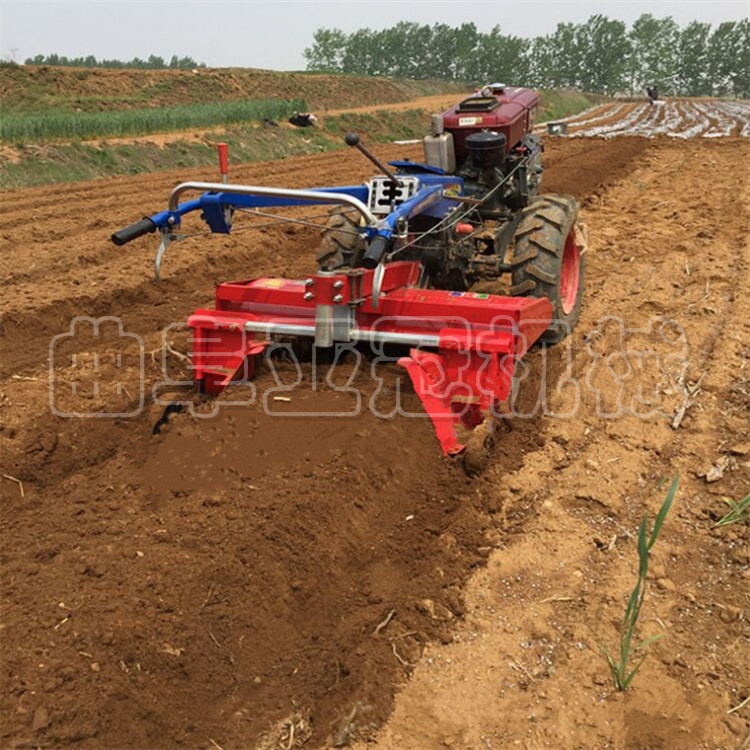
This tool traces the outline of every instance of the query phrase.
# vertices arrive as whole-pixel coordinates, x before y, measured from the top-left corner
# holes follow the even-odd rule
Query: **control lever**
[[[399,181],[386,165],[381,162],[367,149],[362,145],[360,137],[358,133],[351,132],[346,134],[345,139],[345,143],[350,146],[357,148],[361,153],[385,174],[394,185],[400,185]]]

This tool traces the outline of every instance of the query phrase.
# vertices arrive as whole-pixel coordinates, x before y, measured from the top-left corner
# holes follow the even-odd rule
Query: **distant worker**
[[[649,98],[650,104],[653,105],[659,98],[659,94],[658,87],[655,86],[647,88],[647,94]]]
[[[293,125],[299,127],[307,127],[314,126],[317,119],[315,115],[311,113],[296,113],[288,119],[288,122]]]

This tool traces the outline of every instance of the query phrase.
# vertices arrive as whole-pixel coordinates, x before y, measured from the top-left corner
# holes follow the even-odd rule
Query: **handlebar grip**
[[[362,259],[361,263],[364,268],[372,270],[377,267],[382,260],[389,246],[389,240],[385,237],[378,235],[370,243]]]
[[[149,218],[143,218],[143,219],[115,232],[111,235],[111,239],[114,244],[118,246],[124,245],[137,238],[156,231],[157,227],[155,223]]]

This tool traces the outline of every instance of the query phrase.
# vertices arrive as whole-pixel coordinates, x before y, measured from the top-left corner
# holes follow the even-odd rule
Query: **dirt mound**
[[[285,73],[248,69],[143,70],[131,69],[98,69],[25,66],[0,68],[0,97],[6,110],[23,112],[57,109],[72,111],[128,109],[148,107],[160,107],[220,101],[273,98],[305,100],[308,107],[316,110],[404,102],[416,96],[461,89],[450,83],[397,81],[384,78],[298,73]]]
[[[107,422],[88,423],[89,440],[110,443],[113,455],[85,455],[65,479],[46,476],[49,488],[41,493],[38,482],[26,483],[26,498],[3,509],[3,540],[15,553],[7,559],[4,597],[11,602],[4,634],[6,644],[23,638],[23,632],[53,633],[35,648],[16,648],[4,662],[4,678],[18,709],[3,727],[4,737],[28,743],[40,732],[55,745],[81,742],[97,747],[172,747],[230,733],[247,743],[297,709],[305,709],[317,738],[345,731],[346,717],[358,715],[358,734],[380,725],[387,716],[397,675],[410,670],[429,640],[450,641],[453,623],[463,615],[461,583],[488,553],[484,500],[458,466],[442,457],[417,398],[405,388],[403,372],[385,368],[378,384],[366,369],[343,364],[329,374],[322,365],[313,391],[309,366],[300,374],[304,385],[276,401],[275,378],[260,374],[253,402],[233,407],[234,391],[192,413],[153,408],[117,438]],[[522,424],[516,433],[509,471],[539,442],[538,425]],[[369,411],[369,399],[382,415],[393,410],[397,406],[415,418],[375,419]],[[293,382],[299,373],[287,364],[275,374]],[[46,459],[47,468],[55,467],[56,438]],[[25,541],[32,528],[36,543]]]
[[[582,200],[589,200],[599,194],[637,168],[639,157],[643,155],[649,145],[645,139],[630,139],[613,143],[605,141],[567,143],[563,147],[558,139],[549,139],[545,145],[545,163],[547,171],[543,183],[545,192],[561,193],[573,195]]]
[[[461,614],[461,584],[469,569],[481,560],[482,522],[465,476],[438,455],[426,420],[376,420],[366,413],[350,419],[270,416],[260,405],[222,408],[214,419],[196,419],[185,412],[163,424],[160,433],[130,449],[123,443],[113,457],[71,477],[39,498],[30,486],[24,503],[13,503],[4,515],[6,549],[16,549],[5,575],[7,602],[20,587],[25,593],[7,612],[5,644],[23,636],[20,628],[51,632],[39,651],[24,646],[4,659],[4,678],[20,709],[5,727],[5,736],[34,738],[34,728],[26,722],[44,708],[50,720],[43,733],[54,744],[86,739],[98,747],[163,747],[204,742],[205,736],[224,736],[229,725],[237,737],[253,738],[297,707],[311,707],[316,734],[324,736],[357,705],[368,706],[368,721],[379,725],[387,716],[396,662],[393,647],[409,662],[418,658],[420,645],[434,638],[449,638],[450,621]],[[350,399],[319,383],[319,390],[292,396],[295,408],[339,412],[353,407]],[[24,538],[31,527],[37,543],[29,547]],[[34,578],[33,593],[20,582]]]

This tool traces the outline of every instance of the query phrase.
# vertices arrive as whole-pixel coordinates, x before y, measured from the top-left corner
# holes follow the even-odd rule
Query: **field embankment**
[[[107,71],[100,82],[86,71],[63,69],[66,83],[77,82],[90,109],[82,109],[66,94],[56,94],[52,84],[60,77],[56,69],[50,69],[36,82],[33,67],[25,75],[37,94],[26,92],[22,104],[32,109],[15,112],[13,105],[0,120],[0,190],[157,171],[179,167],[196,167],[216,164],[215,148],[218,141],[229,143],[232,163],[254,162],[341,149],[343,135],[351,129],[362,133],[369,141],[380,142],[418,138],[428,131],[430,113],[448,108],[465,93],[453,84],[284,73],[286,83],[300,79],[300,86],[269,88],[269,81],[275,84],[281,74],[240,71],[243,85],[233,90],[235,97],[252,95],[255,99],[210,99],[211,103],[191,103],[181,83],[190,71],[153,71],[156,86],[175,85],[170,107],[153,106],[161,97],[141,102],[136,108],[129,89],[132,71]],[[543,91],[540,119],[553,119],[577,114],[601,99],[571,91]],[[285,124],[291,110],[304,108],[316,111],[320,117],[317,128],[299,130]],[[5,100],[18,103],[18,70],[5,68],[0,69],[0,88]],[[357,98],[343,96],[331,106],[344,79]],[[107,87],[120,75],[124,88],[113,96]],[[218,72],[200,70],[195,73],[197,88],[205,85],[205,75]],[[51,110],[44,113],[36,110],[39,101],[49,101]],[[259,98],[268,95],[296,97],[288,100]],[[226,71],[229,78],[237,71]]]
[[[223,69],[203,68],[192,70],[91,69],[3,65],[0,69],[0,96],[5,113],[100,111],[152,108],[270,98],[289,100],[302,99],[315,110],[396,102],[461,89],[448,82],[396,80],[342,75],[275,72],[251,69]]]

